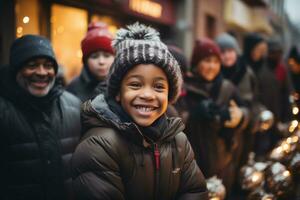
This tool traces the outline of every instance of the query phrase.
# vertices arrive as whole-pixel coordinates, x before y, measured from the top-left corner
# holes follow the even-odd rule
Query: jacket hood
[[[122,122],[119,116],[113,112],[110,108],[104,95],[105,94],[100,94],[93,99],[86,101],[82,106],[81,114],[83,130],[84,132],[91,128],[98,127],[109,127],[118,130],[118,132],[133,141],[139,144],[143,144],[145,137],[138,126],[132,122]],[[168,125],[161,138],[156,143],[163,143],[171,140],[178,134],[184,130],[184,126],[180,118],[168,118],[167,121]]]

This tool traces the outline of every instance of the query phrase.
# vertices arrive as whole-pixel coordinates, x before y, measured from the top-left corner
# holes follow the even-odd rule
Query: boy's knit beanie
[[[92,53],[99,50],[102,50],[109,53],[114,54],[114,51],[111,44],[113,37],[111,33],[109,32],[107,24],[100,22],[93,22],[88,26],[88,30],[85,36],[81,42],[81,47],[83,55],[83,60],[84,60]]]
[[[158,32],[154,29],[145,25],[137,23],[127,26],[127,29],[119,29],[113,42],[113,45],[116,51],[116,56],[114,61],[110,69],[108,81],[108,86],[107,91],[108,97],[115,97],[118,93],[120,89],[120,85],[123,78],[128,71],[137,65],[142,64],[153,64],[161,68],[165,73],[168,79],[169,87],[169,102],[174,104],[179,94],[181,89],[182,79],[181,71],[179,66],[177,62],[170,52],[165,44],[161,42]]]

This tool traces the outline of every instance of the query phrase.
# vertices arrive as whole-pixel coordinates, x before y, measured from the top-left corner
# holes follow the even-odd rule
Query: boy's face
[[[88,67],[90,72],[95,76],[97,80],[101,80],[105,79],[108,74],[110,68],[114,60],[114,55],[110,53],[103,51],[98,51],[94,52],[90,55],[89,56],[87,60],[87,67]]]
[[[141,126],[145,127],[149,126],[157,119],[166,112],[167,107],[168,103],[168,96],[169,86],[167,78],[163,70],[160,68],[152,64],[139,64],[129,71],[124,77],[121,83],[120,93],[116,96],[116,100],[121,103],[121,105],[126,112],[133,118],[134,122]]]
[[[222,63],[224,66],[225,67],[231,67],[236,63],[237,59],[237,54],[235,50],[233,49],[224,49],[221,54]]]
[[[209,56],[200,61],[197,66],[197,72],[199,76],[208,81],[211,81],[215,79],[216,77],[220,72],[221,67],[221,63],[218,57],[216,56]]]
[[[16,76],[16,80],[19,85],[24,89],[34,96],[41,97],[46,96],[52,88],[55,82],[55,70],[54,68],[55,64],[50,59],[44,58],[36,58],[29,61],[23,66],[21,70],[19,70]]]

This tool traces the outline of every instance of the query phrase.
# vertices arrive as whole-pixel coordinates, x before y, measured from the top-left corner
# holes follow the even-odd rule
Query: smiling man
[[[55,83],[58,66],[54,53],[49,40],[43,37],[34,35],[27,35],[15,40],[10,49],[10,63],[0,71],[0,146],[1,165],[0,166],[0,199],[72,199],[73,197],[69,172],[71,156],[79,139],[80,133],[80,100],[71,94],[63,90],[60,85]]]
[[[21,87],[26,90],[31,94],[35,96],[40,97],[46,96],[53,87],[54,86],[55,78],[55,62],[48,58],[37,58],[27,62],[23,68],[18,72],[16,78],[17,82],[20,86]]]

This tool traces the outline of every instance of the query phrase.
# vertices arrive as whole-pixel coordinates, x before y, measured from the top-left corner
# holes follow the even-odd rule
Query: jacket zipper
[[[154,142],[149,138],[149,139],[152,143],[154,146],[154,154],[155,170],[155,184],[154,189],[155,187],[154,195],[154,199],[157,200],[159,199],[159,185],[160,169],[160,153],[158,144]],[[139,133],[143,138],[145,137],[140,130],[136,124],[134,124]]]
[[[155,196],[155,199],[158,200],[159,198],[158,199],[159,191],[159,182],[160,166],[160,153],[159,149],[158,144],[154,143],[154,151],[155,167],[155,194],[154,192]]]

